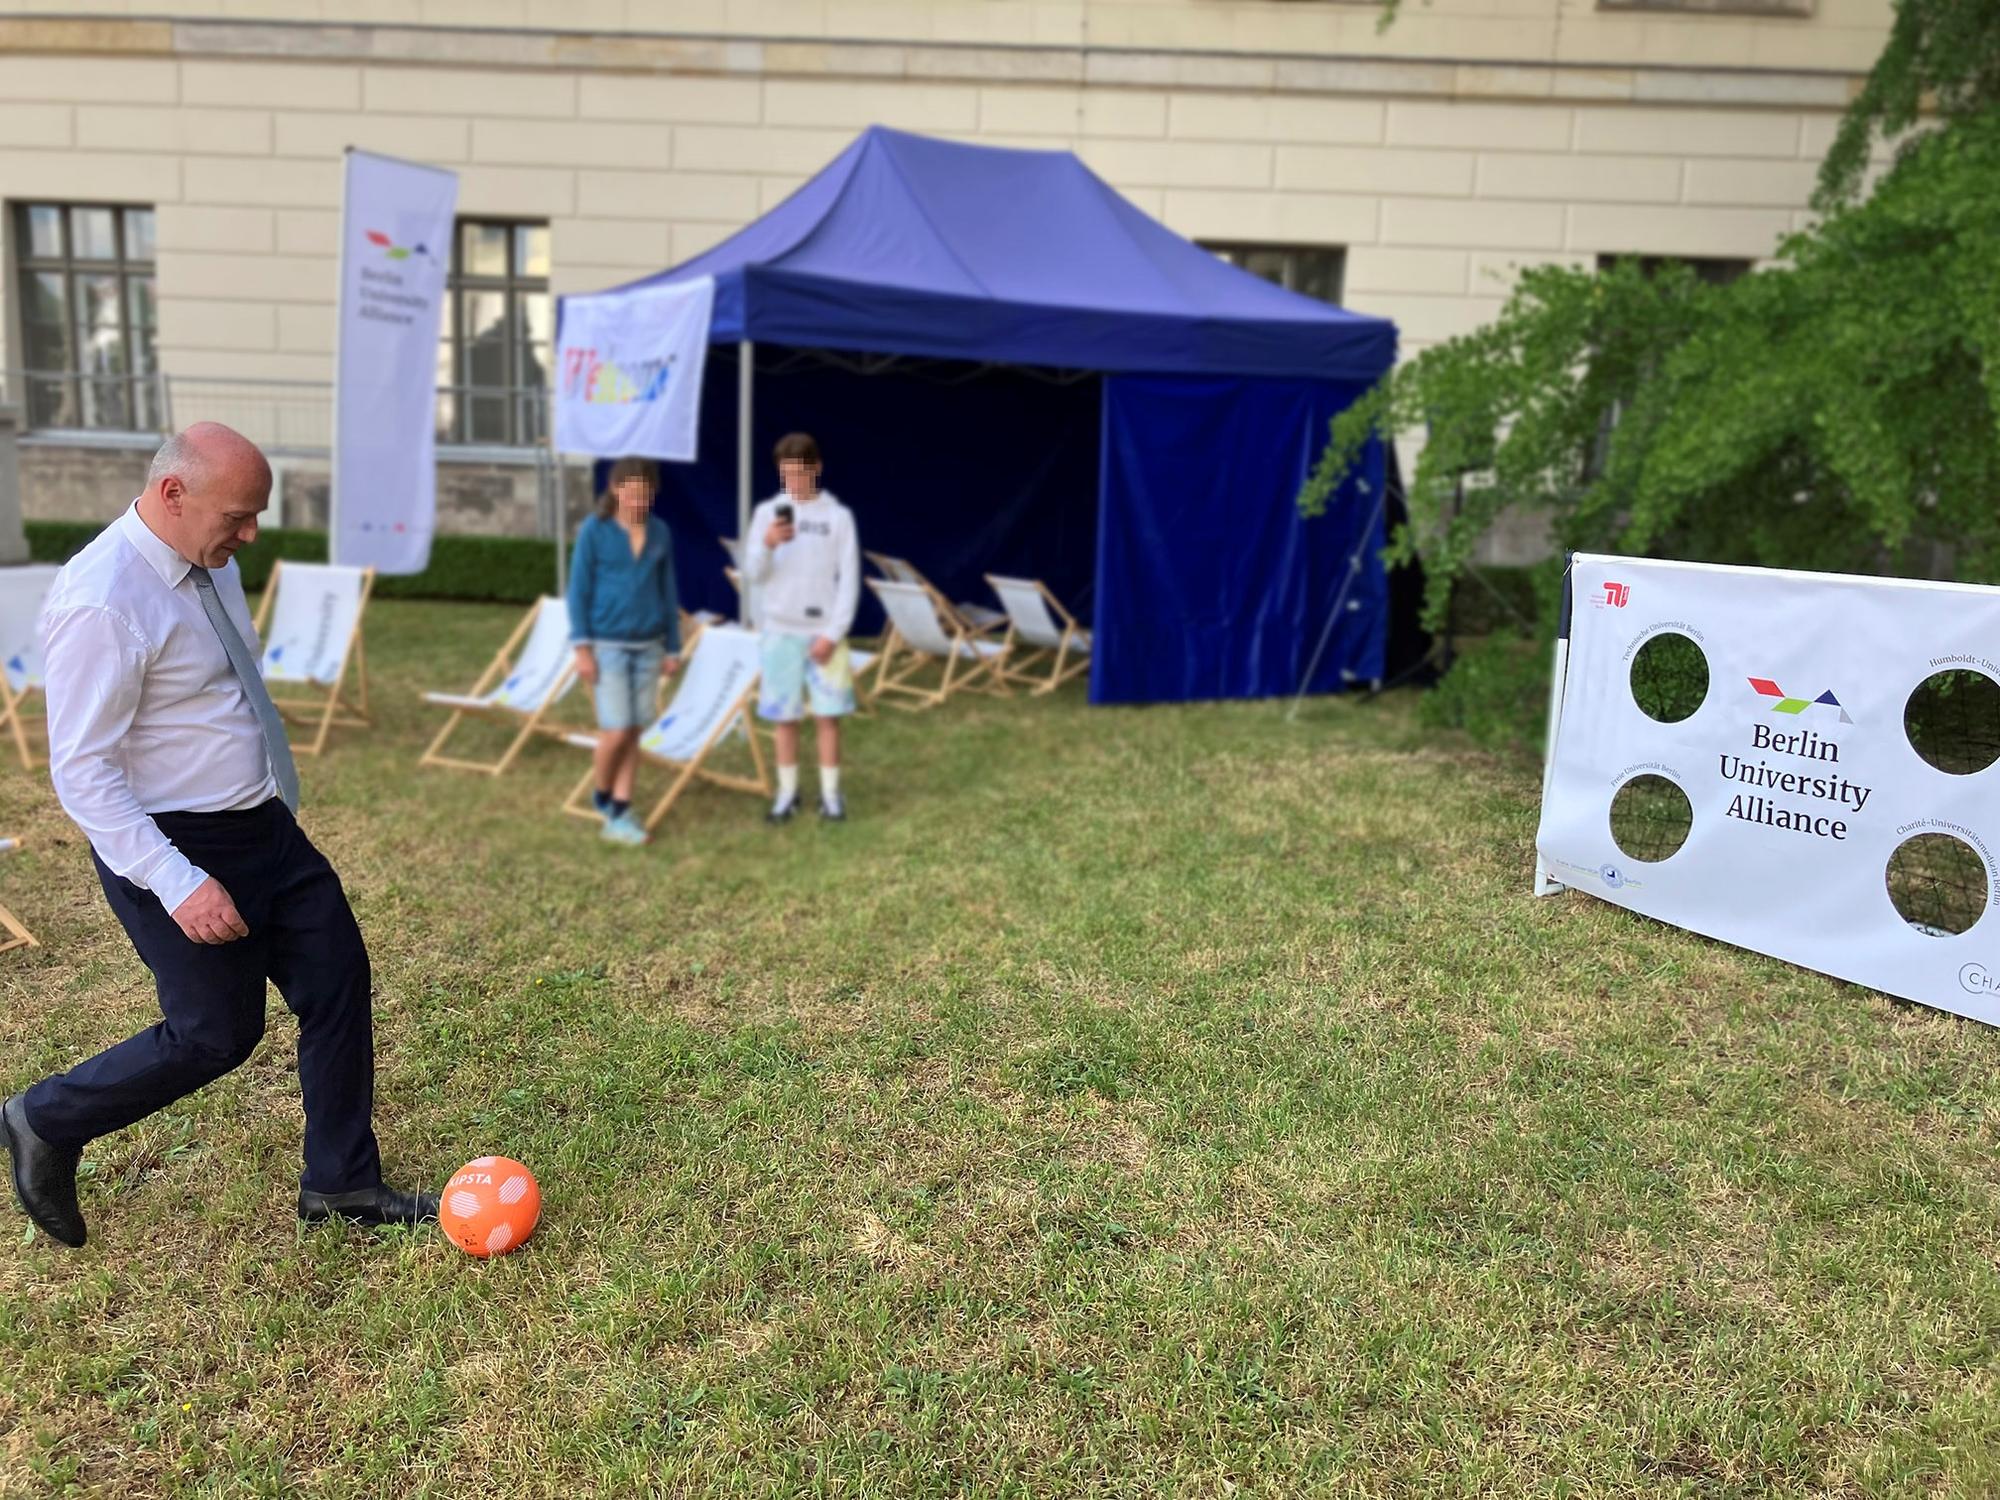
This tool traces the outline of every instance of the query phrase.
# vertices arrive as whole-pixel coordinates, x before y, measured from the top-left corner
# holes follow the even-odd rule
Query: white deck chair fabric
[[[54,565],[40,564],[0,569],[0,671],[4,671],[10,691],[17,695],[42,686],[43,674],[39,618],[46,597],[61,569]]]
[[[555,700],[549,697],[570,662],[569,619],[565,599],[546,595],[538,602],[536,618],[505,679],[491,691],[478,696],[425,692],[424,700],[435,705],[472,710],[508,709],[521,714],[533,714],[537,709],[566,695],[577,679],[573,675],[563,681]]]
[[[363,567],[285,562],[277,578],[277,592],[260,666],[268,682],[308,683],[328,689],[336,685],[358,626],[367,576]]]
[[[659,759],[682,763],[692,760],[741,714],[740,702],[761,671],[758,633],[732,624],[703,628],[678,674],[674,696],[660,716],[640,737],[641,750]]]
[[[1005,607],[1006,615],[1018,637],[1033,647],[1055,649],[1063,644],[1064,628],[1049,610],[1040,585],[1031,580],[992,576],[989,581]],[[1087,655],[1091,648],[1091,632],[1079,626],[1069,635],[1070,650]]]
[[[728,557],[731,565],[740,569],[742,565],[742,543],[740,539],[732,537],[721,537],[717,539]]]
[[[892,624],[906,645],[924,654],[945,659],[953,654],[953,637],[939,617],[933,594],[922,585],[904,582],[876,580],[872,585],[881,600]],[[961,640],[956,641],[959,657],[968,660],[980,660],[997,655],[1004,649],[999,642]]]
[[[930,587],[929,581],[922,573],[906,560],[877,553],[876,559],[891,581]],[[1006,616],[1001,612],[976,603],[965,602],[953,605],[961,618],[974,629],[982,631],[1005,622]]]

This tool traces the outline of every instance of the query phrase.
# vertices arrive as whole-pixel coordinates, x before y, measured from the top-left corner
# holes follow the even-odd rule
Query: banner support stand
[[[1558,628],[1553,648],[1551,687],[1546,721],[1542,802],[1546,805],[1553,775],[1556,743],[1563,714],[1565,678],[1571,631],[1573,553],[1565,558]],[[1540,897],[1553,896],[1569,888],[1550,872],[1537,847],[1533,895]]]
[[[336,275],[334,372],[329,431],[332,437],[329,461],[328,511],[327,515],[328,563],[340,564],[340,496],[340,433],[341,351],[344,318],[338,313],[347,287],[349,223],[349,160],[355,148],[350,144],[343,149]]]

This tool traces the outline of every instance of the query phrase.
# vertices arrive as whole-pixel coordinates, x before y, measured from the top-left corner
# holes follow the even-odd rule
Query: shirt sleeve
[[[669,654],[678,656],[682,647],[675,557],[671,528],[662,521],[663,555],[660,570],[661,601],[666,623],[666,647]]]
[[[567,597],[571,641],[573,645],[589,644],[593,638],[590,623],[590,613],[593,601],[594,583],[591,540],[593,532],[592,518],[587,518],[579,531],[571,558]]]
[[[125,620],[105,609],[85,606],[54,613],[47,621],[45,642],[46,690],[51,776],[61,806],[84,833],[100,859],[115,874],[152,892],[171,914],[209,877],[180,853],[141,806],[131,790],[116,752],[136,713],[149,649]]]
[[[768,512],[769,502],[761,502],[752,512],[748,535],[741,539],[742,551],[742,576],[746,584],[767,582],[773,571],[773,555],[764,543],[764,534],[770,523]]]
[[[837,643],[849,634],[858,607],[861,575],[861,564],[857,530],[851,511],[843,511],[840,550],[837,566],[836,589],[833,613],[828,622],[826,636]]]

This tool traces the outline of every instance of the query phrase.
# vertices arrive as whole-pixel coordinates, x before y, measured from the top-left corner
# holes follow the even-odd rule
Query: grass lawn
[[[698,790],[642,852],[609,847],[556,809],[582,758],[551,745],[500,783],[413,766],[435,719],[416,689],[463,687],[513,622],[512,609],[380,602],[369,641],[380,725],[304,765],[307,826],[345,878],[376,964],[380,1128],[392,1177],[438,1184],[464,1159],[496,1150],[528,1161],[544,1187],[544,1224],[523,1252],[476,1263],[433,1233],[302,1230],[291,1217],[300,1126],[288,1016],[238,1074],[87,1153],[88,1249],[68,1254],[0,1211],[0,1494],[415,1496],[1992,1494],[1999,1490],[2000,1034],[1641,921],[1586,897],[1528,897],[1535,777],[1421,731],[1410,698],[1316,703],[1292,725],[1278,703],[1092,712],[1079,693],[864,720],[850,738],[849,825],[766,828],[751,797]],[[152,990],[43,781],[0,766],[0,818],[35,841],[0,867],[0,893],[47,945],[0,958],[0,1083],[10,1091],[147,1023]]]

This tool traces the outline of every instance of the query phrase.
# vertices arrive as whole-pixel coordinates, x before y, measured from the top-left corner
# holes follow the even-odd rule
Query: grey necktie
[[[264,682],[258,665],[225,609],[208,569],[192,565],[190,571],[200,602],[224,648],[229,661],[249,701],[257,715],[271,765],[283,799],[289,809],[296,812],[300,798],[296,767],[282,721]]]

